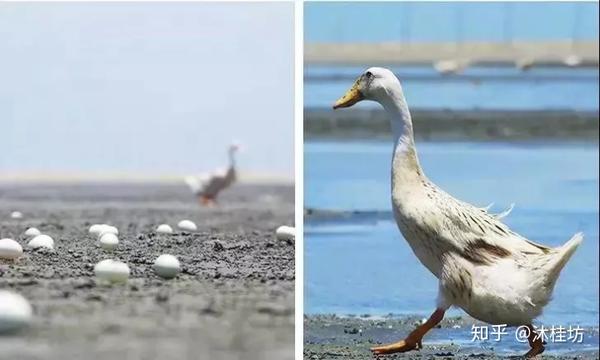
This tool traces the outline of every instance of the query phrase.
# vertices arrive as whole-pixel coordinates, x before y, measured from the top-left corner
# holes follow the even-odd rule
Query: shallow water
[[[305,227],[305,312],[311,314],[323,313],[384,315],[388,313],[428,315],[434,307],[437,287],[436,279],[420,264],[398,231],[391,214],[389,181],[391,142],[310,142],[305,145],[305,208],[341,210],[365,210],[370,212],[343,220],[308,220]],[[563,271],[555,289],[554,298],[539,321],[549,325],[571,325],[598,326],[598,145],[580,144],[541,145],[525,144],[425,143],[419,143],[418,150],[422,165],[429,177],[441,187],[458,198],[483,206],[495,201],[493,209],[500,211],[515,202],[515,210],[504,220],[514,230],[527,237],[547,245],[559,246],[580,230],[585,233],[585,240]],[[457,309],[452,314],[462,314]]]
[[[515,68],[499,67],[469,67],[459,76],[446,76],[438,74],[431,66],[407,66],[391,68],[402,83],[410,107],[433,109],[486,109],[531,110],[566,109],[593,111],[598,111],[599,86],[597,69],[582,68],[576,69],[536,68],[524,72]],[[361,67],[337,67],[309,66],[305,74],[304,99],[306,107],[330,107],[349,87],[353,82],[365,69]],[[376,106],[375,104],[366,102],[364,106]]]

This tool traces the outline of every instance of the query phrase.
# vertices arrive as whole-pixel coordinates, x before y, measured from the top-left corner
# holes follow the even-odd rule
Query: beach
[[[292,359],[294,346],[294,241],[276,240],[275,229],[282,224],[294,225],[294,193],[292,185],[240,184],[225,192],[216,208],[201,208],[183,184],[159,183],[47,184],[27,183],[18,185],[0,184],[0,237],[14,239],[24,247],[24,255],[14,264],[0,261],[0,288],[13,290],[27,298],[34,309],[33,321],[30,326],[14,334],[0,336],[0,352],[3,358],[28,359]],[[127,284],[103,285],[94,278],[93,269],[96,262],[110,257],[129,264],[131,274]],[[89,226],[96,223],[110,223],[119,229],[119,247],[111,254],[100,248],[94,235],[88,234]],[[154,259],[164,253],[175,255],[181,263],[182,272],[173,280],[160,279],[152,270]],[[32,225],[55,239],[55,250],[27,248],[23,232]],[[182,219],[192,220],[199,227],[196,232],[179,231],[176,225]],[[155,229],[161,223],[171,224],[174,234],[156,234]],[[11,219],[8,214],[17,210],[23,213],[23,219]]]

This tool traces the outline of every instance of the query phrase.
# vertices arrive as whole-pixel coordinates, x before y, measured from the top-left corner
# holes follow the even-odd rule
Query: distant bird
[[[423,336],[442,320],[446,310],[453,305],[459,307],[475,318],[496,325],[521,326],[527,329],[528,341],[531,348],[525,357],[533,357],[545,351],[543,341],[532,325],[532,321],[539,315],[550,300],[555,285],[561,271],[582,241],[583,236],[580,232],[560,247],[553,248],[535,243],[516,233],[500,221],[511,209],[499,214],[488,213],[486,208],[479,208],[457,199],[445,192],[428,179],[420,165],[415,146],[411,116],[400,82],[390,70],[381,68],[370,68],[359,78],[348,92],[334,104],[334,109],[348,107],[364,99],[379,102],[391,118],[391,128],[394,135],[394,147],[391,174],[391,195],[394,215],[399,229],[417,257],[439,280],[437,308],[430,318],[409,334],[404,340],[370,349],[377,355],[404,352],[420,348]],[[400,286],[410,291],[410,279],[400,279],[389,286]]]
[[[233,184],[237,179],[235,159],[235,154],[239,149],[239,145],[235,144],[231,144],[228,149],[229,165],[227,169],[218,169],[208,174],[201,176],[189,176],[183,179],[197,197],[199,202],[203,205],[207,206],[211,206],[216,203],[216,199],[219,193]]]
[[[564,64],[568,66],[569,67],[576,67],[582,64],[582,59],[578,56],[574,54],[570,54],[572,55],[569,55],[563,60]]]
[[[442,60],[434,63],[433,66],[436,71],[443,75],[455,75],[463,72],[465,68],[469,66],[469,61],[465,60]]]
[[[532,57],[526,56],[519,59],[515,62],[515,66],[520,70],[523,71],[527,71],[532,68],[535,64],[536,60]]]

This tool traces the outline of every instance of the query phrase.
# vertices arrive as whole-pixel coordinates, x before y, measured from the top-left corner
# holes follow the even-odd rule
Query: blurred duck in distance
[[[198,199],[199,203],[205,206],[215,206],[217,197],[220,193],[231,186],[237,179],[235,155],[239,149],[239,145],[233,142],[228,148],[229,166],[226,168],[222,168],[216,169],[209,173],[198,176],[187,176],[184,180],[185,182]]]

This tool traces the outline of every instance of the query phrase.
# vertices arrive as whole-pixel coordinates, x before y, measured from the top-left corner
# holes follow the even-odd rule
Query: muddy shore
[[[531,141],[555,141],[559,142],[570,141],[598,142],[598,112],[588,111],[555,110],[541,111],[518,111],[488,110],[412,109],[411,111],[417,140],[443,141],[506,141],[510,142]],[[304,112],[304,126],[306,139],[315,140],[350,139],[366,139],[389,138],[390,130],[389,119],[382,109],[354,109],[350,111],[333,111],[328,108],[307,108]]]
[[[368,315],[352,316],[320,315],[310,315],[304,317],[304,359],[311,360],[351,359],[362,360],[377,358],[370,354],[369,348],[381,344],[394,342],[402,339],[422,321],[422,317],[414,316],[372,317]],[[423,342],[424,348],[419,351],[376,357],[380,359],[510,359],[521,358],[517,355],[527,351],[527,344],[518,344],[506,347],[494,342],[485,345],[472,342],[467,339],[472,325],[484,325],[467,316],[445,318],[440,325],[426,336]],[[598,359],[598,328],[585,328],[586,341],[590,346],[564,344],[560,348],[555,344],[547,344],[547,350],[541,358],[557,360],[578,359]]]
[[[31,326],[15,334],[0,336],[1,358],[27,359],[293,359],[294,339],[294,242],[278,241],[273,234],[277,226],[284,224],[294,225],[294,194],[292,186],[261,186],[239,185],[224,194],[218,207],[211,209],[199,207],[184,186],[139,184],[83,185],[0,185],[0,237],[13,238],[23,245],[26,254],[15,264],[0,261],[0,288],[13,290],[25,296],[33,306],[35,316]],[[97,283],[93,275],[93,265],[106,258],[115,258],[127,263],[132,271],[128,284],[107,286]],[[109,223],[119,228],[119,248],[113,254],[102,251],[94,237],[88,234],[88,226],[95,223]],[[179,257],[183,271],[175,280],[162,280],[151,269],[154,259],[162,253],[169,253]],[[22,234],[30,225],[55,238],[54,251],[26,249],[27,240]],[[182,219],[190,219],[198,225],[198,232],[177,231],[176,224]],[[154,230],[159,223],[169,223],[176,232],[171,235],[156,234]],[[11,219],[8,215],[16,209],[24,214],[21,220]]]

